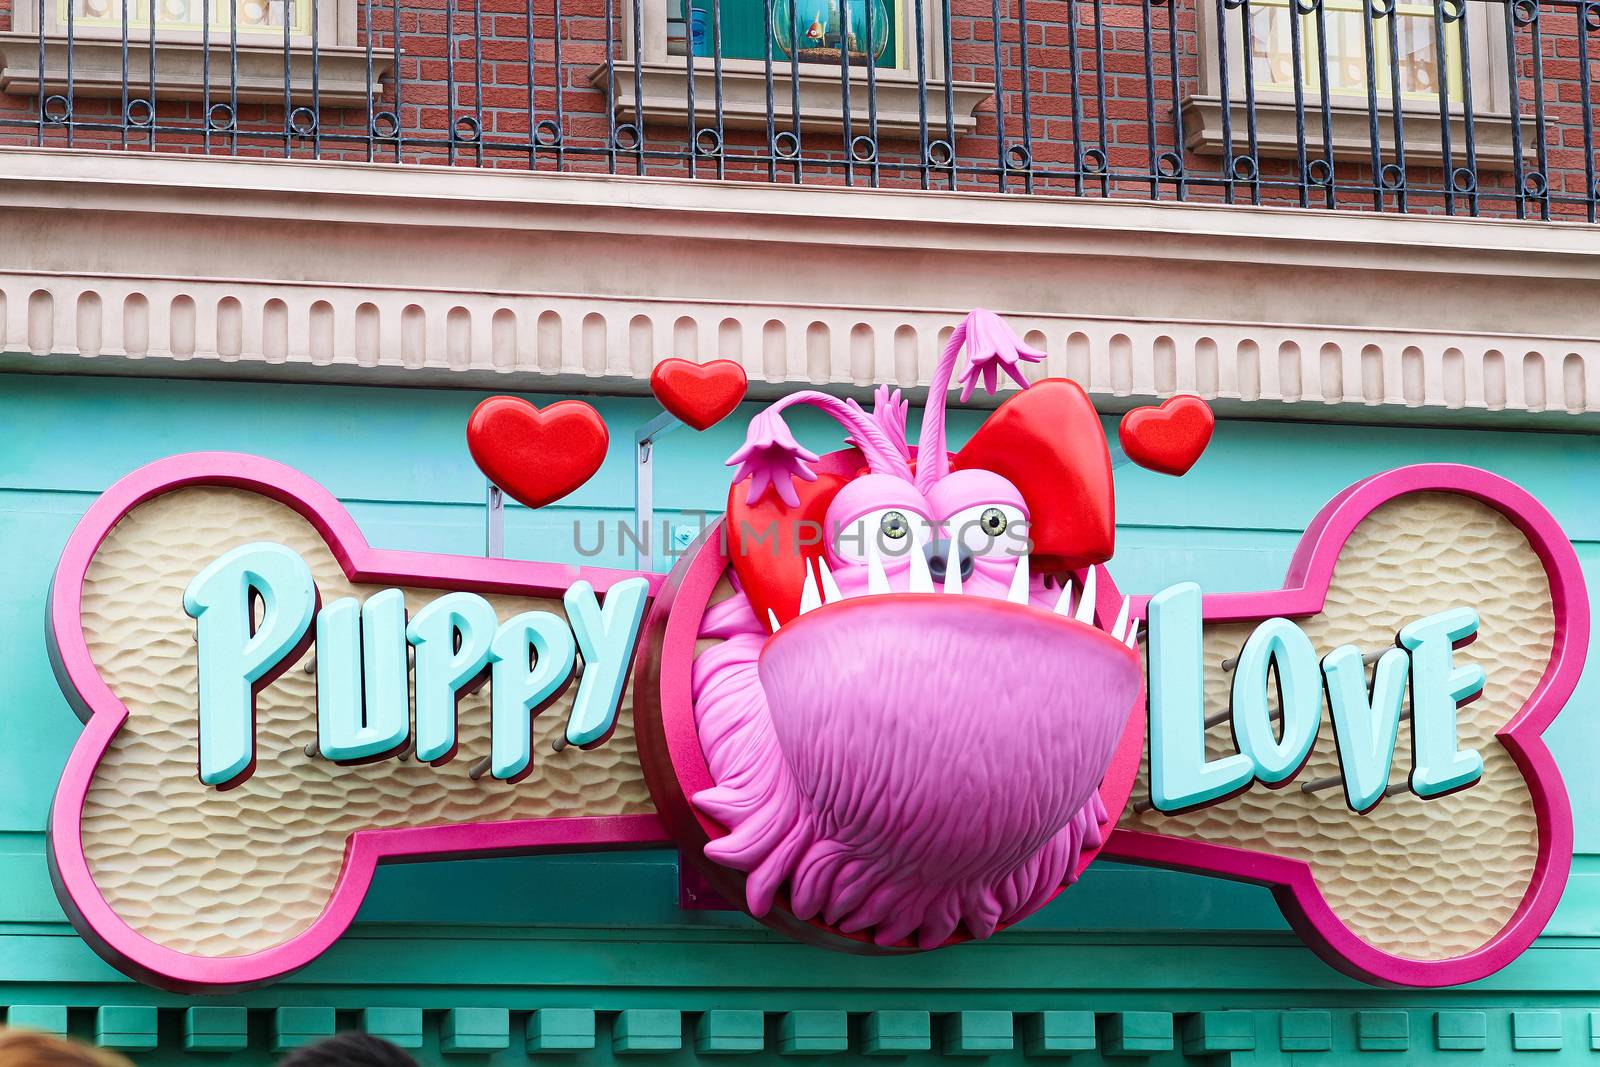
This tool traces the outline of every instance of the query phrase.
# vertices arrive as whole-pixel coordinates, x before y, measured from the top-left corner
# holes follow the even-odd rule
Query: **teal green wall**
[[[58,551],[93,496],[140,463],[173,453],[210,448],[255,452],[300,468],[333,490],[378,546],[471,553],[482,549],[482,482],[463,447],[463,423],[484,393],[0,374],[0,888],[0,1000],[17,1020],[59,1024],[92,1038],[99,1022],[109,1044],[156,1045],[140,1062],[191,1063],[222,1054],[185,1051],[185,1008],[243,1006],[249,1012],[196,1015],[199,1030],[247,1026],[248,1049],[228,1062],[269,1063],[275,1037],[362,1025],[366,1008],[406,1008],[365,1021],[418,1033],[425,1061],[473,1062],[439,1044],[502,1046],[489,1063],[522,1063],[533,1009],[598,1008],[593,1048],[568,1060],[588,1065],[679,1039],[684,1047],[650,1062],[687,1064],[704,1051],[759,1045],[763,1054],[907,1049],[911,1063],[988,1048],[1000,1064],[1091,1046],[1074,1063],[1121,1051],[1151,1053],[1151,1064],[1197,1062],[1214,1052],[1241,1064],[1370,1062],[1589,1063],[1600,1009],[1600,781],[1591,766],[1600,746],[1600,672],[1592,668],[1550,734],[1576,807],[1575,875],[1545,937],[1509,969],[1472,987],[1432,992],[1374,990],[1337,975],[1298,944],[1265,889],[1102,862],[1044,912],[990,942],[893,960],[857,958],[794,944],[733,913],[679,913],[672,853],[444,862],[382,869],[355,928],[323,958],[290,979],[250,994],[191,999],[143,989],[98,960],[65,922],[48,880],[42,831],[57,777],[79,728],[50,675],[43,644],[43,601]],[[1191,577],[1216,592],[1278,584],[1299,532],[1329,496],[1355,479],[1405,462],[1474,462],[1520,482],[1549,507],[1575,542],[1592,581],[1600,577],[1600,444],[1578,435],[1234,421],[1220,424],[1212,448],[1190,476],[1176,481],[1128,466],[1118,471],[1118,582],[1136,591]],[[573,560],[572,523],[631,514],[633,430],[660,410],[648,399],[597,399],[614,439],[601,474],[557,508],[509,513],[509,555]],[[740,417],[706,434],[675,433],[658,449],[658,509],[720,509]],[[586,1032],[583,1013],[539,1016],[549,1033]],[[837,432],[800,418],[803,438],[821,451],[838,445]]]

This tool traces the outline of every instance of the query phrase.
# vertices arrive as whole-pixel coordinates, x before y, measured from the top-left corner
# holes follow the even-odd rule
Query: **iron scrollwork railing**
[[[301,0],[15,0],[9,32],[0,34],[0,143],[718,178],[789,183],[1145,199],[1588,221],[1596,220],[1594,49],[1600,44],[1600,0]]]

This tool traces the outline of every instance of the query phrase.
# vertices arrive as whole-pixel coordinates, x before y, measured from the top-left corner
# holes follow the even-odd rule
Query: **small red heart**
[[[602,418],[590,404],[573,400],[559,401],[541,410],[523,399],[498,395],[482,401],[470,416],[467,427],[468,448],[479,468],[496,486],[528,507],[539,508],[565,496],[585,483],[599,468],[607,452],[609,435]]]
[[[1124,451],[1132,461],[1145,468],[1175,476],[1183,475],[1192,468],[1206,448],[1214,430],[1214,415],[1206,402],[1197,396],[1179,395],[1166,400],[1158,407],[1141,407],[1129,411],[1120,422],[1119,437]]]
[[[669,358],[656,365],[651,376],[651,388],[657,399],[668,412],[699,432],[707,429],[731,413],[746,396],[747,376],[742,364],[724,358],[703,365],[683,358]]]

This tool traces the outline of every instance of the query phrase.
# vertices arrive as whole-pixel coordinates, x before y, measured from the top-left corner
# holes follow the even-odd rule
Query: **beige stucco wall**
[[[0,149],[0,196],[7,205],[0,251],[0,361],[32,369],[643,392],[652,362],[670,355],[742,360],[758,397],[798,381],[848,391],[882,382],[925,387],[943,331],[973,305],[999,310],[1050,354],[1038,373],[1075,376],[1109,409],[1176,391],[1198,392],[1228,411],[1283,417],[1531,421],[1557,429],[1584,424],[1600,405],[1600,230],[1586,225],[976,194],[918,193],[420,167]]]

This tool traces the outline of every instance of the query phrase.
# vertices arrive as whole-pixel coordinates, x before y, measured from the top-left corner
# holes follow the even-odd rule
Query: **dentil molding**
[[[970,306],[990,306],[1050,355],[1037,373],[1075,377],[1110,410],[1175,392],[1198,392],[1226,412],[1275,417],[1534,422],[1552,429],[1585,427],[1600,407],[1600,347],[1591,310],[1600,304],[1600,230],[1580,225],[1123,201],[915,192],[306,161],[268,161],[10,148],[0,151],[0,366],[38,371],[199,376],[536,390],[644,392],[653,362],[671,355],[741,360],[759,396],[800,384],[853,392],[881,383],[925,388],[945,333]]]

